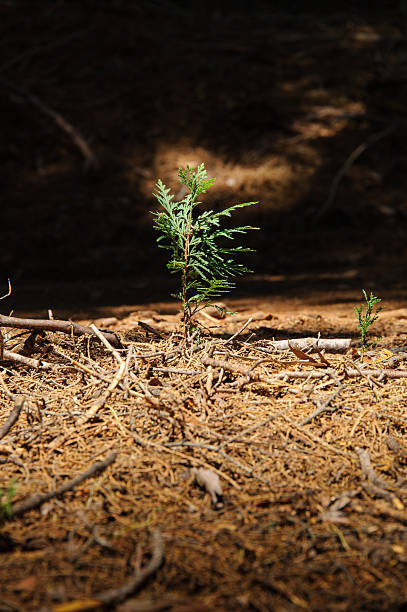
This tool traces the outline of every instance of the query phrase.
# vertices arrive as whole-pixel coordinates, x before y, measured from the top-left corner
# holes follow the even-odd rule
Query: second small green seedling
[[[383,310],[384,306],[378,306],[374,309],[375,305],[382,300],[370,293],[370,297],[368,297],[366,291],[362,290],[365,301],[365,303],[360,305],[360,307],[354,307],[354,309],[358,318],[358,328],[360,331],[362,352],[367,346],[367,337],[368,331],[371,326],[377,319],[380,311]],[[364,306],[366,309],[364,313],[363,312]]]
[[[13,480],[12,479],[4,491],[0,486],[0,523],[5,519],[10,517],[12,514],[12,501],[16,493],[18,485],[16,481]]]

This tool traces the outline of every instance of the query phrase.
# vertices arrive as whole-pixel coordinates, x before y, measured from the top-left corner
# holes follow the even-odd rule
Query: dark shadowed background
[[[209,174],[218,178],[203,204],[215,210],[237,202],[256,200],[260,203],[236,216],[235,222],[262,226],[246,240],[258,252],[247,260],[257,275],[240,283],[237,291],[249,295],[318,295],[320,302],[328,292],[366,289],[402,301],[406,295],[407,150],[405,145],[407,100],[407,10],[405,2],[208,2],[97,0],[22,1],[0,0],[0,148],[1,202],[0,295],[7,291],[7,277],[12,279],[13,295],[2,303],[3,312],[54,309],[66,312],[167,299],[174,284],[165,271],[166,253],[157,249],[150,211],[157,207],[151,193],[158,177],[179,192],[176,176],[179,165],[205,163]]]

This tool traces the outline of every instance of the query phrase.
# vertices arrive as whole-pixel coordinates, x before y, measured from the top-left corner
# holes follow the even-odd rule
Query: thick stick
[[[0,314],[0,326],[22,329],[38,330],[60,332],[75,336],[79,336],[87,334],[97,336],[97,335],[90,327],[81,325],[70,321],[42,319],[26,319],[6,316]],[[117,348],[121,348],[121,343],[114,332],[105,331],[101,332],[113,347]]]

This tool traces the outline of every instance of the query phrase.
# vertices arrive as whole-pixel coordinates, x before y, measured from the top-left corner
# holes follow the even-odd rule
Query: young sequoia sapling
[[[214,178],[209,179],[203,163],[195,169],[188,166],[184,169],[180,168],[178,172],[178,178],[188,191],[187,195],[180,201],[174,203],[174,197],[160,179],[153,194],[163,209],[154,213],[154,228],[160,232],[158,241],[160,247],[171,251],[171,256],[167,266],[171,273],[180,274],[180,291],[172,296],[182,301],[184,331],[187,336],[195,327],[193,317],[199,311],[209,306],[217,306],[211,303],[213,299],[233,289],[235,285],[231,279],[235,276],[251,272],[244,264],[235,261],[234,256],[254,249],[238,246],[229,246],[228,241],[234,239],[236,234],[243,234],[250,230],[259,228],[251,226],[242,226],[234,228],[221,227],[222,218],[231,216],[232,212],[239,208],[253,205],[258,202],[239,203],[216,213],[211,210],[196,214],[197,198],[213,184]]]

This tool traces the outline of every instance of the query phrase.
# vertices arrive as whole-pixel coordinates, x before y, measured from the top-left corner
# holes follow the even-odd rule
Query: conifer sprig
[[[200,194],[205,192],[215,182],[214,178],[209,179],[203,163],[194,169],[187,165],[185,169],[179,168],[178,179],[187,188],[188,193],[182,200],[175,202],[170,190],[159,179],[153,194],[164,210],[153,212],[154,220],[154,228],[160,232],[158,241],[160,247],[171,251],[171,257],[167,265],[171,273],[179,273],[181,284],[180,291],[172,296],[182,301],[184,326],[186,334],[194,328],[193,317],[198,311],[212,305],[211,300],[236,287],[231,277],[251,272],[244,264],[235,261],[234,255],[254,250],[240,246],[225,246],[226,241],[234,239],[236,234],[245,234],[248,230],[260,228],[249,226],[230,228],[221,228],[222,217],[230,217],[235,210],[252,205],[258,202],[251,202],[233,205],[219,212],[208,210],[195,216],[194,211],[198,203],[197,199]]]

